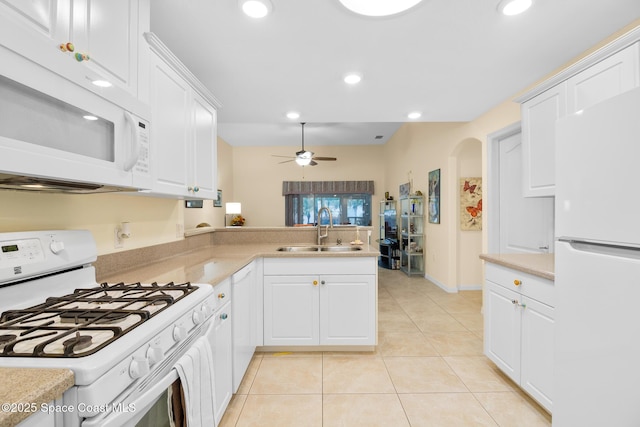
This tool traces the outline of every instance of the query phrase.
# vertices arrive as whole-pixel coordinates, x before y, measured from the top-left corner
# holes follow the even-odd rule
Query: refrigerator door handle
[[[571,246],[571,249],[582,252],[586,252],[603,255],[640,260],[640,247],[636,246],[625,246],[618,243],[617,244],[606,242],[583,240],[579,240],[571,238],[563,238],[558,238],[558,242],[567,243]]]

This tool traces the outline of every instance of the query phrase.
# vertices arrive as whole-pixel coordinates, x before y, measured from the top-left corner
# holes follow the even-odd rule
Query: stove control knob
[[[65,246],[64,247],[64,242],[60,241],[52,241],[50,244],[50,249],[52,253],[57,254],[64,250]]]
[[[205,317],[204,313],[196,310],[196,311],[193,312],[192,316],[192,320],[195,325],[199,325],[200,324],[204,321]]]
[[[149,373],[149,364],[148,360],[144,357],[138,356],[134,356],[134,357],[130,364],[129,368],[129,372],[130,376],[134,379],[142,377]]]
[[[213,309],[208,303],[204,303],[201,308],[201,311],[203,315],[205,318],[207,317],[213,313]]]
[[[150,365],[153,365],[157,363],[162,360],[163,356],[163,352],[161,347],[156,345],[151,345],[148,349],[146,355]]]
[[[182,326],[175,325],[173,331],[173,337],[176,342],[180,341],[186,338],[187,333],[186,329]]]

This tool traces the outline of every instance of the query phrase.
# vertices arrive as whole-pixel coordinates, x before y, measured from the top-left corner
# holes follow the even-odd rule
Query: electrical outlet
[[[119,229],[117,226],[114,230],[114,248],[123,248],[123,241],[124,239],[120,237],[119,233]]]

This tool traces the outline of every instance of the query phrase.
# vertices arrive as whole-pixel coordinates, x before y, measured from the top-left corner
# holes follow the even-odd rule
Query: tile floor
[[[449,294],[422,278],[409,278],[401,272],[379,269],[379,300],[378,346],[375,352],[360,353],[312,352],[290,353],[256,353],[237,394],[233,398],[221,423],[221,427],[237,426],[283,427],[292,426],[392,427],[411,426],[483,426],[520,427],[551,426],[551,417],[523,393],[482,354],[483,319],[480,313],[482,298],[480,290]]]

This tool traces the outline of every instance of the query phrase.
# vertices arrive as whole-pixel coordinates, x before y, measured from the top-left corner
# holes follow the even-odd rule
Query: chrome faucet
[[[332,216],[331,212],[328,207],[324,206],[319,209],[317,216],[317,244],[320,245],[322,244],[322,239],[327,238],[328,236],[328,230],[330,227],[333,228],[332,220]],[[327,211],[329,218],[329,223],[326,227],[325,234],[321,234],[321,215],[323,211]]]

